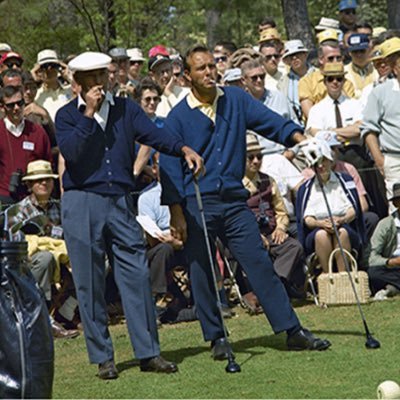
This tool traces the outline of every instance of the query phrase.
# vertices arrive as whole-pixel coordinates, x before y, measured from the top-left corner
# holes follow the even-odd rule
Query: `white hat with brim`
[[[231,82],[236,81],[241,79],[242,75],[241,69],[239,68],[232,68],[226,70],[223,77],[223,82]]]
[[[37,56],[37,64],[42,65],[50,63],[60,64],[60,60],[58,58],[56,51],[50,49],[47,49],[40,51]]]
[[[249,152],[257,151],[261,151],[264,149],[260,144],[256,135],[250,131],[247,131],[246,138],[246,151]]]
[[[145,61],[145,59],[143,56],[142,50],[138,48],[130,48],[132,49],[127,49],[127,54],[130,58],[130,61]]]
[[[69,62],[68,66],[73,73],[83,71],[81,72],[101,69],[107,69],[113,58],[103,53],[95,52],[84,52],[73,59]]]
[[[301,40],[290,40],[285,43],[283,57],[282,55],[283,60],[284,58],[294,54],[301,53],[308,53],[309,50],[306,48]]]
[[[30,162],[27,166],[27,171],[26,175],[22,179],[22,181],[38,180],[41,179],[51,178],[55,179],[58,178],[58,175],[53,173],[51,163],[47,161],[43,160],[37,160]]]

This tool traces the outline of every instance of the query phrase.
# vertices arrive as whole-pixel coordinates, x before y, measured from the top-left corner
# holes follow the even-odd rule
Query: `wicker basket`
[[[334,305],[355,304],[356,300],[349,277],[347,272],[341,272],[333,273],[332,270],[335,254],[341,250],[339,249],[334,249],[330,255],[329,260],[329,273],[322,273],[317,280],[318,284],[319,298],[320,303],[330,305]],[[345,248],[344,251],[348,259],[352,277],[360,303],[367,303],[369,300],[370,292],[367,273],[364,271],[358,271],[357,263],[353,256]]]

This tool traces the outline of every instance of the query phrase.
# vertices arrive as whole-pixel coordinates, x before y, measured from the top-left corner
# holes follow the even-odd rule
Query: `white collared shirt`
[[[25,120],[23,119],[21,123],[19,125],[15,125],[6,117],[5,116],[4,121],[5,125],[7,130],[14,136],[16,137],[20,137],[22,135],[25,125]]]
[[[344,216],[349,208],[353,207],[344,190],[339,180],[335,174],[331,173],[329,180],[324,184],[324,188],[333,216]],[[304,217],[308,216],[312,216],[318,219],[328,218],[329,216],[325,200],[317,179],[315,179],[312,186],[311,191],[304,214]]]
[[[110,107],[110,105],[112,106],[115,104],[114,99],[111,93],[107,91],[106,95],[105,93],[105,98],[101,105],[100,110],[95,112],[94,117],[94,118],[98,123],[102,129],[104,131],[105,131],[108,119]],[[81,96],[80,94],[78,97],[78,109],[83,105],[87,106],[86,105],[86,103]]]

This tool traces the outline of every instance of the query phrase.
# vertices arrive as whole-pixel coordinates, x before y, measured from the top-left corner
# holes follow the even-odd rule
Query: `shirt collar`
[[[369,63],[364,67],[362,68],[357,66],[353,63],[351,63],[351,67],[353,70],[355,72],[362,76],[364,76],[371,72],[372,72],[372,65],[373,64]]]
[[[23,119],[21,123],[19,125],[15,125],[6,117],[5,116],[4,121],[5,125],[7,130],[14,136],[16,137],[20,137],[21,136],[25,126],[25,119]]]
[[[105,94],[105,98],[104,100],[108,102],[112,107],[113,105],[114,107],[115,103],[112,93],[111,95],[111,92],[107,91]],[[86,106],[86,103],[80,94],[79,93],[77,107],[79,110],[81,106]]]
[[[191,109],[198,108],[206,106],[214,106],[217,102],[219,98],[220,97],[224,95],[224,93],[222,89],[217,86],[216,89],[216,96],[213,102],[213,104],[203,103],[197,99],[193,93],[193,91],[190,91],[187,97],[187,102],[189,106]]]
[[[345,97],[342,93],[341,96],[337,99],[339,104],[341,104],[345,101],[346,97],[346,95]],[[335,100],[328,95],[330,94],[326,95],[328,96],[332,104],[336,103],[335,102]]]
[[[244,177],[242,181],[243,184],[246,189],[249,189],[255,186],[256,187],[258,188],[261,183],[261,179],[259,173],[257,172],[253,178],[254,179],[250,179],[246,174]]]

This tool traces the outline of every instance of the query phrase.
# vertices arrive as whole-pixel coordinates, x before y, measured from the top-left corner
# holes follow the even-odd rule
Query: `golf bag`
[[[27,265],[27,243],[18,241],[0,241],[0,398],[50,398],[52,394],[52,389],[54,370],[54,354],[53,341],[48,313],[44,298],[38,286]]]

